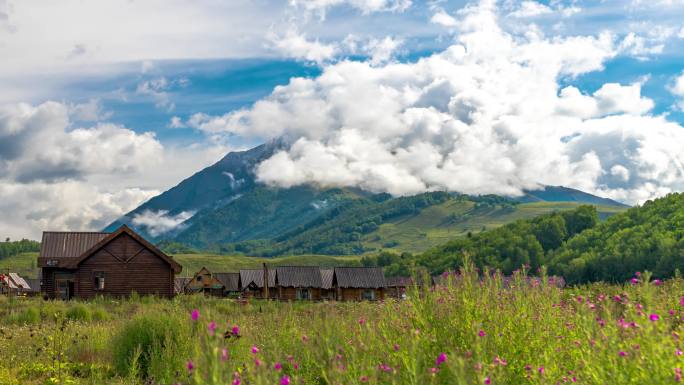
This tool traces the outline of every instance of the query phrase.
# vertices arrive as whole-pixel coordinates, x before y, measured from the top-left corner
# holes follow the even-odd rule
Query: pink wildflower
[[[624,351],[619,351],[619,356],[623,357],[627,356],[627,353]]]
[[[208,328],[210,336],[214,336],[215,334],[216,327],[216,323],[213,321],[211,321],[208,326]]]
[[[653,282],[655,286],[658,286],[662,285],[662,281],[658,279],[655,279],[654,282]]]
[[[190,360],[188,361],[186,366],[188,371],[190,372],[194,369],[194,365],[192,361]]]
[[[280,380],[280,385],[289,385],[290,383],[290,377],[286,375],[283,375]]]
[[[274,365],[274,369],[278,371],[282,369],[282,364],[280,362],[276,362]]]
[[[233,326],[231,331],[234,336],[238,336],[239,334],[239,327],[237,326]]]
[[[191,313],[191,318],[193,321],[197,321],[199,318],[199,311],[198,309],[194,309]]]
[[[396,351],[399,351],[400,349],[400,345],[398,344],[394,344],[393,348],[395,352]]]
[[[677,349],[676,348],[675,354],[678,356],[680,356],[684,354],[684,352],[681,351],[683,350]]]
[[[258,347],[256,346],[252,346],[251,351],[252,354],[257,354],[259,351]]]
[[[543,375],[545,371],[545,368],[542,366],[541,365],[538,369],[538,373],[541,375]]]
[[[491,380],[490,377],[485,377],[484,382],[485,385],[489,385],[491,384]]]
[[[431,367],[429,370],[431,374],[435,375],[435,374],[439,372],[439,369],[435,367]]]
[[[480,330],[478,333],[479,338],[480,337],[484,337],[486,334],[484,330]]]
[[[632,284],[635,285],[639,282],[637,278],[632,278],[631,281]]]
[[[654,322],[659,320],[659,315],[655,314],[650,314],[649,319]]]
[[[438,366],[445,362],[447,359],[447,358],[446,354],[442,352],[442,354],[441,352],[435,362],[436,364],[436,366]]]
[[[368,381],[368,377],[366,376],[361,376],[360,379],[361,382],[366,382]]]
[[[256,358],[255,358],[254,362],[257,367],[261,366],[262,363],[260,359]]]
[[[224,348],[221,351],[221,360],[223,361],[227,361],[229,357],[228,350]]]
[[[360,320],[358,321],[360,325],[364,325],[366,322],[367,321],[363,318],[360,318],[362,319],[358,319]]]

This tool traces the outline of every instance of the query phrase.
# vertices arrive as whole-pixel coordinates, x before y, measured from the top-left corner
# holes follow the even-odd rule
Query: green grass
[[[58,302],[0,297],[0,385],[86,384],[109,384],[119,385],[150,384],[214,385],[233,384],[238,377],[242,384],[469,384],[551,385],[576,383],[587,385],[678,384],[683,365],[684,307],[680,304],[684,281],[678,277],[656,286],[645,273],[638,284],[614,285],[601,284],[563,289],[518,274],[508,286],[497,276],[481,279],[471,270],[466,270],[460,277],[434,289],[410,293],[408,300],[370,303],[247,302],[198,296],[183,296],[170,300],[144,297],[126,300],[101,298],[90,302]],[[106,311],[108,317],[99,319],[68,314],[93,314]],[[192,309],[198,310],[198,320],[191,320]]]
[[[39,270],[37,267],[37,262],[38,252],[31,252],[29,253],[23,253],[3,259],[0,259],[0,272],[4,273],[8,270],[11,272],[15,272],[21,275],[21,276],[33,278],[38,276]]]
[[[464,236],[469,232],[476,233],[486,229],[492,229],[520,219],[527,219],[557,211],[576,209],[583,204],[572,202],[543,202],[519,204],[514,209],[497,207],[491,207],[476,209],[473,202],[463,202],[451,200],[444,203],[428,207],[416,215],[406,216],[381,225],[378,230],[364,236],[363,241],[364,245],[370,248],[420,253],[430,248],[443,244],[456,237]],[[596,206],[602,218],[624,211],[626,208],[607,206]]]

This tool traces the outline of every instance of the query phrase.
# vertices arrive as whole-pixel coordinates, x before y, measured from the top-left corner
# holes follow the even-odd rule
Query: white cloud
[[[78,121],[87,122],[93,122],[107,120],[114,114],[110,111],[105,111],[99,98],[91,98],[88,102],[79,104],[71,104],[69,107],[69,113],[72,118]]]
[[[680,38],[684,39],[684,27],[682,27],[679,31],[677,35],[678,38]]]
[[[678,110],[684,111],[684,71],[682,74],[674,78],[671,85],[667,88],[674,96],[678,97],[677,106]]]
[[[553,12],[551,8],[543,4],[536,1],[531,0],[523,1],[517,9],[509,14],[509,16],[517,18],[525,18],[534,17],[542,15],[549,14]]]
[[[311,41],[307,39],[305,35],[298,32],[294,29],[289,29],[284,36],[279,36],[272,34],[270,39],[274,49],[285,56],[315,62],[319,64],[332,59],[338,50],[334,44],[325,44],[315,40]]]
[[[391,63],[379,66],[368,63],[345,61],[325,66],[321,75],[314,79],[295,78],[286,86],[276,87],[272,94],[250,107],[218,117],[198,115],[194,126],[208,131],[266,138],[287,135],[293,144],[289,150],[278,153],[258,166],[257,173],[262,182],[284,187],[306,183],[355,187],[401,195],[440,189],[470,193],[520,194],[522,190],[545,185],[566,185],[633,203],[684,187],[684,128],[659,116],[650,116],[653,101],[641,95],[641,83],[629,84],[606,83],[591,95],[572,87],[559,88],[559,80],[603,69],[603,63],[619,52],[613,35],[544,38],[534,32],[525,38],[515,37],[499,29],[494,2],[483,2],[459,12],[459,31],[451,48],[413,63]]]
[[[154,79],[142,81],[137,85],[136,93],[140,95],[150,96],[155,102],[155,106],[168,112],[175,110],[175,103],[171,100],[171,96],[169,92],[172,88],[183,88],[189,86],[189,80],[183,77],[170,80],[163,76]]]
[[[131,222],[136,226],[144,227],[148,233],[154,237],[156,237],[183,226],[184,222],[191,218],[195,213],[184,211],[175,215],[169,215],[167,210],[162,210],[155,212],[148,210],[146,210],[141,213],[134,216]]]
[[[364,14],[369,14],[375,12],[403,12],[411,6],[413,0],[290,0],[290,6],[301,8],[308,12],[314,12],[318,13],[321,19],[325,19],[325,15],[328,9],[337,6],[348,6],[356,9],[360,11]]]
[[[187,127],[180,117],[176,116],[172,116],[170,120],[168,126],[170,128],[183,128]]]
[[[403,40],[393,38],[388,36],[382,39],[370,39],[364,47],[364,51],[368,53],[370,57],[370,63],[376,65],[385,63],[391,60],[396,52],[403,43]]]
[[[447,13],[443,10],[439,10],[432,16],[430,20],[432,23],[451,28],[456,26],[458,22],[455,18]]]

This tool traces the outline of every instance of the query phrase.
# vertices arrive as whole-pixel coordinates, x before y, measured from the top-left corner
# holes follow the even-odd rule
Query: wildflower
[[[368,377],[366,376],[361,376],[360,379],[361,382],[366,382],[368,381]]]
[[[678,368],[678,367],[674,369],[675,373],[675,380],[676,382],[680,382],[682,378],[682,373],[681,368]]]
[[[290,377],[286,375],[283,375],[280,380],[280,385],[289,385],[290,383]]]
[[[436,364],[436,366],[438,366],[445,362],[447,359],[447,358],[446,354],[442,352],[442,354],[441,352],[435,362]]]
[[[650,314],[649,319],[654,322],[659,320],[659,315],[655,314]]]
[[[400,349],[400,345],[398,344],[394,344],[393,348],[395,352],[396,351],[399,351]]]
[[[393,371],[393,369],[388,365],[383,363],[379,365],[379,369],[384,372],[386,372],[388,373]]]
[[[229,357],[228,350],[225,348],[224,347],[221,351],[221,360],[225,362],[226,361],[227,361]]]
[[[216,323],[213,321],[211,321],[208,326],[208,328],[210,336],[214,336],[215,334],[216,327]]]
[[[655,279],[653,283],[654,283],[655,286],[660,286],[662,283],[662,281],[658,279]]]
[[[302,338],[303,342],[307,342],[309,338],[307,335],[303,335]]]
[[[684,306],[684,297],[681,297],[680,300],[680,305],[683,306]]]
[[[481,330],[478,332],[478,336],[481,337],[483,337],[487,334],[483,331],[485,330]]]
[[[191,313],[191,318],[193,321],[197,321],[199,318],[199,311],[198,309],[194,309]]]
[[[251,351],[252,354],[257,354],[259,351],[258,347],[256,346],[252,346]]]
[[[627,356],[627,353],[624,351],[619,351],[619,356],[623,357]]]
[[[360,318],[362,319],[358,319],[360,320],[358,321],[360,325],[364,325],[366,322],[367,321],[363,318]]]
[[[490,377],[485,377],[484,382],[485,385],[489,385],[491,384],[491,380]]]
[[[282,369],[282,364],[280,362],[276,362],[274,365],[274,369],[278,371]]]
[[[632,278],[631,281],[632,284],[635,285],[639,282],[637,278]]]
[[[538,373],[541,375],[543,375],[545,371],[545,368],[542,366],[541,365],[538,369]]]
[[[241,383],[241,382],[240,378],[234,378],[234,381],[233,379],[232,385],[240,385]]]
[[[684,352],[681,351],[683,350],[677,349],[676,348],[675,354],[678,356],[682,356],[680,355],[684,354]]]
[[[502,366],[506,366],[507,365],[507,361],[503,359],[502,359],[497,355],[494,359],[494,364],[498,364]]]
[[[260,359],[256,358],[255,358],[254,362],[257,367],[261,366],[262,363]]]
[[[238,336],[239,334],[239,327],[237,326],[233,326],[231,330],[231,331],[234,336]]]
[[[435,367],[431,367],[429,370],[431,374],[435,375],[435,374],[439,372],[439,369]]]
[[[671,310],[668,311],[668,313],[671,317],[672,316],[675,314],[675,311],[671,309]]]
[[[640,277],[641,276],[641,272],[637,271],[635,274],[636,277]]]
[[[194,369],[194,365],[192,361],[190,360],[188,361],[186,366],[188,371],[190,372]]]

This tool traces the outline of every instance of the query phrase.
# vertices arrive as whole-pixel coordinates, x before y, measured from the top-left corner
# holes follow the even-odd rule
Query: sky
[[[546,185],[564,185],[634,205],[684,188],[684,0],[563,1],[331,0],[97,0],[0,0],[0,237],[39,239],[42,230],[99,230],[113,220],[233,151],[247,149],[276,137],[286,137],[292,146],[258,165],[254,172],[263,184],[286,187],[310,182],[326,186],[352,186],[399,196],[435,190],[514,195]]]

